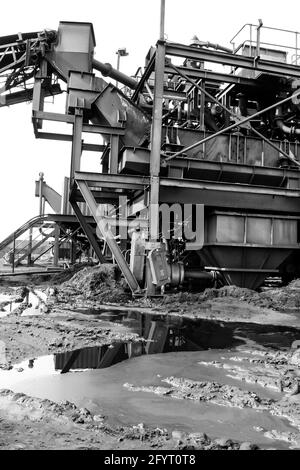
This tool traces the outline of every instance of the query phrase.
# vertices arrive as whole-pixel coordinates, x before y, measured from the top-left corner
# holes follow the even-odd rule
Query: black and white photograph
[[[0,40],[0,451],[98,451],[97,464],[129,468],[168,465],[201,468],[201,459],[215,451],[287,451],[300,450],[300,4],[295,0],[284,2],[223,0],[86,0],[16,1],[1,4]]]

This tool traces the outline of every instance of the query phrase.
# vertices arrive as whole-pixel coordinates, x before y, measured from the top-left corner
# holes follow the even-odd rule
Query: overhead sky
[[[103,62],[109,62],[116,66],[116,50],[121,47],[127,47],[130,56],[121,59],[121,70],[130,75],[135,73],[138,67],[143,65],[145,56],[151,45],[155,45],[159,32],[159,20],[160,0],[52,0],[48,2],[37,0],[14,0],[14,2],[1,2],[0,37],[21,32],[40,31],[47,28],[57,29],[59,21],[84,21],[93,23],[97,45],[94,57]],[[1,154],[0,159],[0,240],[30,218],[38,214],[38,199],[34,197],[34,182],[40,172],[44,171],[46,182],[61,193],[63,177],[69,175],[70,153],[70,143],[39,140],[35,140],[31,123],[31,102],[0,109]],[[200,40],[214,42],[228,46],[231,38],[244,23],[257,23],[258,18],[262,18],[265,25],[297,31],[300,30],[300,5],[298,0],[288,0],[282,3],[259,0],[253,0],[247,3],[240,0],[215,0],[211,1],[195,0],[166,0],[166,36],[169,40],[188,44],[193,36],[197,35]],[[98,158],[90,154],[84,160],[84,169],[96,170],[98,163]],[[55,105],[49,105],[49,110],[56,111]]]

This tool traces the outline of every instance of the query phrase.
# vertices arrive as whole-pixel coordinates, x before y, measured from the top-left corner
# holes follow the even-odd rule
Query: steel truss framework
[[[281,178],[284,182],[288,177],[298,179],[298,170],[290,170],[270,168],[257,168],[244,166],[243,171],[249,175],[249,183],[236,185],[224,182],[212,182],[199,179],[174,178],[162,176],[163,169],[168,166],[171,174],[174,168],[183,169],[189,167],[198,167],[201,172],[210,168],[223,173],[229,164],[194,160],[185,156],[185,149],[172,155],[164,155],[162,150],[163,102],[166,91],[164,85],[165,74],[183,76],[189,80],[192,86],[200,86],[198,80],[224,81],[229,84],[239,84],[254,85],[253,80],[230,74],[221,74],[185,67],[174,67],[170,61],[171,57],[218,63],[273,74],[300,77],[300,68],[296,66],[253,58],[243,57],[232,54],[190,47],[159,40],[147,67],[133,94],[132,100],[137,100],[151,76],[155,74],[153,91],[154,97],[152,116],[152,133],[148,175],[135,176],[118,173],[119,154],[119,139],[125,131],[122,125],[114,128],[83,123],[82,111],[78,108],[73,115],[46,113],[42,110],[39,79],[36,78],[33,108],[33,122],[36,138],[72,141],[71,176],[72,183],[70,197],[71,204],[80,223],[99,259],[103,262],[103,256],[85,218],[77,203],[84,200],[87,204],[99,228],[133,293],[138,293],[140,288],[123,255],[116,241],[99,215],[97,209],[97,205],[116,201],[120,194],[125,194],[133,201],[141,197],[148,202],[150,208],[149,215],[149,226],[152,239],[156,241],[159,228],[159,222],[157,208],[159,203],[164,202],[193,202],[205,202],[213,207],[243,208],[253,210],[258,207],[260,195],[264,194],[265,210],[299,214],[299,202],[300,190],[280,187],[264,187],[251,184],[251,178],[259,173]],[[106,173],[91,173],[79,171],[82,150],[109,152],[109,161]],[[72,134],[53,134],[40,131],[40,122],[47,120],[72,124]],[[109,136],[109,143],[107,147],[84,143],[82,136],[89,133]],[[230,165],[230,171],[240,171],[241,165]],[[208,139],[214,138],[217,134],[212,134]],[[285,152],[277,148],[286,157]],[[203,140],[196,144],[202,145]]]
[[[254,118],[237,119],[234,124],[201,139],[190,146],[167,153],[163,148],[163,137],[164,123],[163,108],[164,100],[171,96],[181,97],[179,92],[166,88],[165,76],[183,78],[192,88],[198,88],[203,95],[210,96],[205,89],[205,81],[252,87],[256,86],[255,80],[232,73],[224,74],[188,66],[176,66],[171,62],[175,58],[182,58],[185,62],[192,61],[226,65],[233,68],[265,73],[271,76],[284,76],[300,78],[300,66],[262,59],[258,56],[248,57],[226,52],[216,51],[164,41],[163,27],[154,53],[150,54],[148,64],[139,82],[133,85],[132,101],[138,103],[141,95],[149,90],[153,98],[151,136],[148,156],[145,161],[146,173],[142,171],[136,177],[120,171],[120,159],[119,150],[126,131],[126,121],[114,126],[89,124],[84,117],[83,108],[80,98],[74,106],[73,114],[44,112],[44,101],[46,96],[62,92],[59,86],[51,77],[62,78],[48,64],[46,51],[55,33],[32,33],[27,37],[13,37],[10,43],[0,44],[0,73],[3,78],[6,71],[15,71],[3,85],[2,105],[32,99],[33,104],[32,122],[36,138],[66,141],[72,144],[70,176],[71,181],[69,199],[77,219],[101,262],[105,260],[92,230],[90,220],[83,215],[78,203],[85,201],[102,235],[133,293],[140,293],[141,289],[126,260],[118,243],[109,231],[105,222],[99,215],[98,206],[110,203],[117,205],[119,196],[126,195],[132,205],[136,203],[148,210],[149,232],[154,243],[158,240],[159,228],[159,204],[163,202],[202,203],[215,207],[256,210],[260,205],[260,197],[264,195],[264,211],[300,215],[299,200],[300,192],[298,162],[290,154],[254,129],[257,136],[294,166],[288,169],[249,166],[196,160],[186,155],[187,150],[201,146],[215,137],[239,126],[250,126],[249,121]],[[101,152],[107,161],[101,173],[81,172],[81,156],[83,151]],[[67,134],[42,131],[43,121],[63,122],[71,125],[71,132]],[[92,134],[106,137],[107,145],[97,145],[86,141],[86,136]],[[236,177],[241,170],[247,180],[238,184],[226,180],[225,174],[229,172]],[[229,115],[236,117],[219,99],[209,96]],[[257,116],[278,105],[292,99],[288,97],[260,111]],[[260,176],[267,176],[271,182],[268,186],[257,183]],[[29,89],[23,86],[34,75],[34,87]],[[11,94],[5,92],[20,85],[24,88]],[[185,176],[190,169],[197,170],[194,177]],[[94,61],[97,70],[106,70],[106,67]],[[212,181],[208,180],[212,171],[219,176]],[[148,293],[155,292],[149,281]]]

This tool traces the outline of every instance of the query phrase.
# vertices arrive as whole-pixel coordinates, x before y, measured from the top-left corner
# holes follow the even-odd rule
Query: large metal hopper
[[[277,268],[284,262],[294,249],[299,249],[298,238],[298,217],[291,217],[257,214],[245,214],[214,211],[208,216],[205,223],[205,246],[199,253],[203,263],[207,266],[218,269],[227,283],[243,287],[254,289],[260,286],[268,275],[276,272]]]

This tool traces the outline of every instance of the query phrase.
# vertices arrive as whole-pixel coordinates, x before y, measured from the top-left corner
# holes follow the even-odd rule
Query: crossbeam
[[[96,222],[101,234],[108,246],[128,284],[130,288],[133,293],[139,293],[140,289],[139,285],[134,275],[131,271],[121,251],[121,250],[108,226],[107,222],[104,217],[99,214],[98,206],[86,182],[82,181],[76,180],[77,185],[83,196]]]
[[[202,48],[197,48],[185,45],[174,43],[170,43],[166,42],[166,55],[178,57],[182,57],[198,61],[203,61],[227,65],[238,68],[250,69],[263,72],[279,75],[283,75],[295,77],[300,77],[300,67],[296,65],[272,61],[259,58],[254,63],[254,58],[251,57],[233,54]]]

